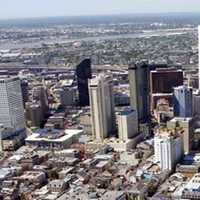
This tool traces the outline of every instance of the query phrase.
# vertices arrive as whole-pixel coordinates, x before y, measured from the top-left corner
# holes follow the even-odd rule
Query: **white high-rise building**
[[[133,139],[138,133],[138,121],[137,112],[134,110],[130,109],[128,110],[124,110],[117,114],[118,132],[119,139],[123,140],[124,141],[128,141],[126,140]]]
[[[168,170],[172,171],[175,166],[175,165],[180,159],[182,155],[182,150],[181,139],[179,136],[175,136],[165,132],[157,134],[154,138],[154,147],[155,157],[155,161],[159,163],[161,170]]]
[[[20,83],[20,79],[16,77],[12,78],[8,77],[9,78],[0,78],[0,124],[1,124],[5,127],[13,128],[17,131],[25,128],[25,120],[23,102],[22,93]]]
[[[114,104],[113,89],[112,78],[109,76],[104,74],[100,74],[100,75],[90,80],[89,81],[89,93],[90,99],[91,115],[92,131],[94,138],[95,139],[101,141],[109,136],[110,133],[112,133],[115,127],[115,119]]]

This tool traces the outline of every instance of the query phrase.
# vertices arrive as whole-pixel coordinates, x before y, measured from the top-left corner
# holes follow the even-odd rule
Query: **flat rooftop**
[[[124,110],[120,112],[119,111],[119,115],[126,116],[130,115],[130,114],[135,112],[135,110],[131,109],[127,110]]]
[[[71,138],[76,135],[78,135],[84,132],[83,131],[83,130],[68,129],[64,130],[64,133],[63,131],[61,135],[59,130],[53,129],[55,131],[51,132],[45,132],[42,128],[42,130],[40,129],[38,130],[34,133],[25,139],[26,142],[31,141],[39,141],[43,140],[41,141],[52,142],[62,142],[67,140]],[[58,137],[47,137],[47,135],[49,136],[51,134],[56,136]]]
[[[177,122],[175,121],[184,122],[182,121],[188,122],[193,119],[188,117],[187,118],[179,117],[175,117],[169,121],[173,122]]]

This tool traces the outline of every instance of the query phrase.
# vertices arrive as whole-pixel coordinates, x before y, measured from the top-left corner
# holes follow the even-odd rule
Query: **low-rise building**
[[[26,182],[24,181],[28,182],[27,181],[32,184],[39,185],[37,186],[42,186],[42,184],[44,184],[46,180],[46,176],[44,172],[40,171],[25,171],[27,172],[23,172],[25,173],[19,177],[14,178],[20,182]]]
[[[63,149],[70,148],[70,145],[77,142],[79,138],[83,132],[82,130],[74,130],[68,129],[64,131],[62,131],[55,129],[38,129],[37,131],[28,137],[27,137],[25,141],[27,146],[37,146],[38,148],[45,149]]]
[[[54,180],[49,183],[47,187],[50,192],[57,192],[61,193],[59,192],[64,192],[69,186],[66,181],[59,179],[55,179],[57,180]]]

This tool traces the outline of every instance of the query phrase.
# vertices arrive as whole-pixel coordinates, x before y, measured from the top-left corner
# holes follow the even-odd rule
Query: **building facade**
[[[167,133],[158,133],[154,138],[154,145],[155,157],[155,161],[159,163],[161,170],[167,170],[172,171],[175,166],[175,165],[180,159],[182,155],[182,152],[181,139],[179,136],[175,136]]]
[[[29,98],[28,85],[28,81],[24,80],[21,80],[21,87],[22,91],[23,103],[24,107],[25,107],[26,102],[28,102]]]
[[[89,106],[89,98],[88,83],[88,79],[90,79],[92,78],[91,65],[91,60],[89,59],[85,59],[76,67],[76,71],[78,87],[79,101],[79,105],[83,107],[84,106]]]
[[[176,117],[167,122],[167,128],[172,129],[179,128],[183,129],[183,131],[181,135],[182,140],[182,144],[183,152],[186,154],[190,153],[191,149],[192,142],[193,138],[193,130],[194,128],[193,123],[194,123],[192,118],[184,118]]]
[[[200,116],[200,92],[198,91],[194,93],[193,94],[193,116]]]
[[[49,110],[48,99],[48,94],[47,89],[44,85],[40,85],[35,87],[34,86],[32,95],[33,101],[34,101],[38,102],[40,105],[42,109],[43,115],[43,117],[47,114]]]
[[[6,78],[0,79],[0,124],[3,124],[4,127],[13,128],[17,131],[25,128],[25,120],[23,102],[21,87],[20,79],[16,77],[12,78]]]
[[[89,83],[90,106],[91,110],[91,115],[92,131],[94,138],[98,140],[102,140],[107,137],[112,133],[115,128],[115,120],[114,103],[113,88],[112,81],[112,77],[108,76],[104,74],[101,74],[95,78],[90,80]]]
[[[148,64],[144,63],[139,63],[131,65],[129,68],[129,75],[130,95],[130,103],[132,108],[137,111],[138,115],[138,118],[140,122],[144,123],[148,121],[150,114],[150,98],[149,94],[150,90],[149,77],[149,68]]]
[[[118,132],[119,139],[124,140],[122,141],[127,141],[129,139],[133,139],[138,133],[138,127],[137,112],[131,109],[130,110],[126,110],[122,111],[121,112],[117,114]]]
[[[182,70],[178,70],[174,68],[163,68],[165,69],[159,68],[161,69],[157,69],[150,72],[150,90],[152,94],[158,93],[163,94],[169,93],[173,93],[173,88],[178,86],[183,85],[183,72]]]
[[[173,99],[173,88],[178,86],[183,85],[183,72],[181,69],[177,69],[173,67],[170,67],[166,65],[165,68],[155,68],[155,70],[151,70],[150,73],[150,86],[151,106],[151,111],[153,111],[155,109],[157,101],[161,99],[166,99],[170,102],[170,106]]]
[[[26,119],[28,124],[33,127],[39,127],[42,125],[43,119],[44,121],[42,109],[40,104],[36,103],[29,102],[27,103],[26,104]]]
[[[173,99],[174,103],[174,113],[176,117],[181,117],[185,118],[188,117],[192,117],[193,99],[193,93],[192,88],[190,88],[186,86],[179,86],[174,88],[174,95]]]

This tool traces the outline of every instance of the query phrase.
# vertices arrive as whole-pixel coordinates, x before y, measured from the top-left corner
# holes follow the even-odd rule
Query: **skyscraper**
[[[13,128],[18,131],[25,128],[25,120],[24,113],[23,102],[20,79],[16,77],[12,78],[7,77],[9,78],[1,78],[0,81],[0,124],[1,124],[5,127]]]
[[[171,133],[163,132],[162,133],[158,133],[154,138],[154,146],[155,158],[156,162],[160,162],[159,163],[161,170],[172,170],[175,166],[175,165],[180,159],[182,155],[182,147],[181,140],[180,136],[176,135],[172,135]]]
[[[43,116],[44,116],[48,113],[49,109],[48,98],[47,88],[43,85],[40,85],[33,88],[32,96],[34,101],[39,102],[40,105],[42,109]]]
[[[41,105],[37,103],[27,102],[26,105],[26,117],[27,123],[31,126],[35,127],[39,127],[41,126],[44,119],[43,113],[42,110]]]
[[[138,133],[138,123],[137,112],[131,109],[125,109],[117,114],[118,129],[118,133],[119,139],[123,140],[124,141],[128,141],[126,140],[133,139]]]
[[[101,141],[105,138],[106,138],[112,133],[115,128],[115,120],[114,103],[112,79],[111,77],[103,74],[100,74],[100,75],[93,79],[89,80],[89,91],[90,99],[91,115],[92,131],[94,138],[100,141]]]
[[[182,131],[178,134],[181,136],[182,140],[183,153],[184,152],[186,154],[190,153],[192,147],[192,143],[194,130],[194,120],[191,118],[184,118],[176,117],[167,122],[167,128],[169,129],[173,129],[180,128],[184,131]]]
[[[188,117],[192,117],[193,100],[192,96],[193,98],[192,88],[190,88],[186,86],[179,86],[174,88],[174,113],[176,117],[181,117],[185,118]]]
[[[178,86],[183,85],[183,72],[181,69],[177,69],[173,67],[170,67],[166,65],[166,68],[160,68],[153,70],[150,71],[150,85],[151,107],[151,111],[154,111],[156,108],[157,102],[161,99],[165,99],[169,101],[171,105],[173,94],[173,88]]]
[[[73,106],[75,104],[76,96],[76,89],[72,87],[60,87],[62,88],[58,88],[58,89],[54,91],[58,93],[58,99],[59,99],[62,106]]]
[[[135,110],[137,111],[138,115],[139,122],[140,122],[144,123],[148,121],[150,114],[150,101],[149,92],[150,88],[149,79],[149,68],[147,63],[143,62],[141,63],[134,64],[129,67],[129,77],[130,93],[130,97],[131,107]]]
[[[180,69],[178,69],[171,67],[166,66],[166,68],[162,68],[154,70],[151,70],[150,75],[150,90],[151,94],[163,93],[166,94],[173,93],[173,88],[178,86],[183,85],[183,71]]]
[[[28,86],[28,81],[24,80],[21,80],[21,86],[22,92],[23,102],[24,108],[26,103],[26,101],[27,103],[29,99]]]
[[[89,100],[88,83],[88,79],[90,79],[92,78],[91,65],[91,60],[89,59],[84,59],[76,68],[76,72],[78,85],[79,101],[79,105],[82,106],[89,106]]]

